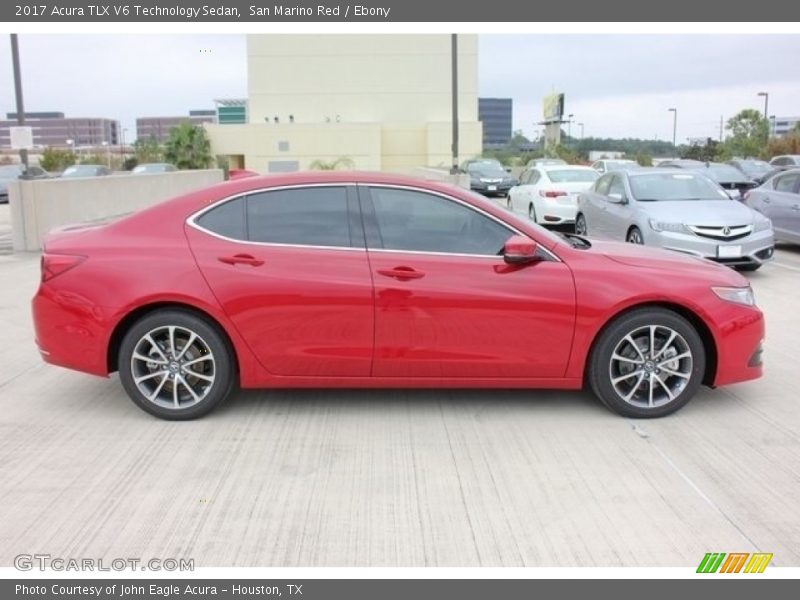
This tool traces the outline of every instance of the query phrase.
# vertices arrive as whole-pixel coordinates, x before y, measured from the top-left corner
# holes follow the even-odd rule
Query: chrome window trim
[[[237,244],[273,247],[306,248],[316,249],[409,254],[499,259],[504,258],[500,255],[493,255],[404,250],[343,246],[333,246],[250,241],[227,237],[203,227],[196,222],[198,218],[222,204],[246,196],[265,192],[316,187],[339,187],[345,189],[350,186],[380,187],[413,191],[437,196],[449,201],[455,202],[482,215],[491,219],[510,230],[516,235],[530,236],[520,231],[512,225],[489,213],[460,199],[435,190],[411,185],[361,182],[337,182],[333,183],[305,183],[257,188],[232,194],[219,199],[191,214],[185,220],[185,224],[212,237]],[[553,262],[563,262],[554,253],[544,246],[537,244],[537,248],[546,253]]]

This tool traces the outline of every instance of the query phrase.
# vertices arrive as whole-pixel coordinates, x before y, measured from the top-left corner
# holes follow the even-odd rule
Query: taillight
[[[566,196],[567,192],[563,191],[545,190],[539,190],[540,196],[548,198],[555,198],[561,196]]]
[[[86,257],[71,255],[49,254],[43,254],[41,258],[41,281],[45,282],[69,270],[84,261]]]

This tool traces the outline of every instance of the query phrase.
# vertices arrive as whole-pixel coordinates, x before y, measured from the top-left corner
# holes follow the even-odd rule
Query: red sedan
[[[668,415],[688,402],[701,384],[715,386],[759,378],[764,324],[747,281],[730,268],[674,252],[552,233],[471,192],[448,185],[377,173],[317,172],[239,179],[187,194],[110,223],[65,228],[48,236],[41,261],[41,285],[32,303],[37,342],[43,358],[50,363],[102,376],[118,371],[125,390],[141,408],[164,419],[190,419],[205,414],[229,396],[233,388],[345,387],[508,388],[590,388],[612,410],[632,418]]]

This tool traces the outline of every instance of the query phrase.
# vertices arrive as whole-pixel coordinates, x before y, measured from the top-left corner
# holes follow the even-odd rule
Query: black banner
[[[211,0],[206,3],[191,3],[174,0],[133,0],[118,2],[75,0],[12,0],[0,3],[0,19],[4,22],[238,22],[262,23],[289,22],[466,22],[475,23],[498,22],[723,22],[790,22],[800,20],[800,3],[781,0],[762,0],[756,4],[739,0],[721,3],[716,0],[672,0],[668,2],[643,2],[639,0],[610,0],[595,2],[574,0],[568,4],[553,2],[522,2],[518,0],[493,0],[489,2],[410,0],[362,0],[352,3],[324,0],[285,3],[263,0]]]
[[[73,579],[51,580],[4,580],[0,586],[0,596],[5,600],[113,600],[176,600],[180,599],[259,600],[280,598],[284,600],[437,600],[446,599],[469,600],[529,600],[541,598],[601,598],[614,596],[618,598],[645,598],[649,600],[671,600],[682,597],[697,597],[701,594],[733,600],[757,597],[786,598],[795,596],[796,582],[792,580],[744,578],[740,577],[723,579],[713,575],[701,580],[652,580],[642,579],[620,580],[555,580],[535,579],[513,580],[445,580],[439,579],[391,580],[381,579],[361,580],[343,579],[269,580],[210,580],[164,579],[150,580],[116,579],[83,580]]]

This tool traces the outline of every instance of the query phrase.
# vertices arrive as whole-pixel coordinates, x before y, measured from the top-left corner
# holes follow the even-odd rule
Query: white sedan
[[[588,190],[600,175],[590,167],[571,165],[547,165],[528,169],[522,173],[519,184],[509,191],[507,204],[509,209],[516,213],[527,214],[529,218],[537,223],[546,225],[574,224],[577,210],[577,195],[581,192]]]

